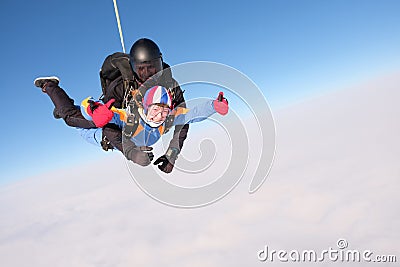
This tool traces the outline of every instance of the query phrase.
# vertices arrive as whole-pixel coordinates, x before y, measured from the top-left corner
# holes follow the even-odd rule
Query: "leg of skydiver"
[[[64,119],[65,123],[72,127],[87,128],[97,128],[92,120],[90,121],[84,118],[82,114],[79,106],[75,106],[73,101],[62,88],[58,86],[59,80],[57,77],[45,77],[41,78],[37,78],[34,83],[38,87],[42,89],[42,91],[48,95],[52,101],[55,107],[54,116]]]

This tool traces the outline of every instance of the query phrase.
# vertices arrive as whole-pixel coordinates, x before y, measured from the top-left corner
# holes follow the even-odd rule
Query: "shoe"
[[[34,85],[39,88],[41,88],[43,92],[46,92],[45,87],[46,87],[46,83],[51,82],[57,83],[55,84],[58,85],[60,80],[59,79],[58,77],[54,76],[50,76],[48,77],[39,77],[34,80]]]

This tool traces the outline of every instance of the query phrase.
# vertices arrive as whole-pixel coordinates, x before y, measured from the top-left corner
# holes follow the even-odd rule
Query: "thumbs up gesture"
[[[228,113],[229,107],[227,99],[223,96],[223,92],[219,92],[219,94],[216,100],[213,101],[214,108],[216,112],[224,116],[225,115]]]
[[[87,113],[91,116],[93,121],[97,127],[101,128],[105,126],[113,117],[114,113],[110,110],[112,106],[116,99],[112,99],[107,102],[108,103],[102,104],[102,103],[89,100],[89,104],[87,108]]]

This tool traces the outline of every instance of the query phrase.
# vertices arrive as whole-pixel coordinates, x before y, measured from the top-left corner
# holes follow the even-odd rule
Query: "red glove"
[[[217,112],[222,115],[226,115],[228,112],[229,108],[227,99],[223,97],[223,92],[220,92],[216,100],[213,101],[214,108],[216,111]]]
[[[110,110],[112,106],[116,99],[112,99],[107,102],[107,103],[103,104],[89,100],[89,104],[87,108],[87,113],[91,116],[93,121],[97,127],[101,128],[105,126],[113,117],[114,113]]]

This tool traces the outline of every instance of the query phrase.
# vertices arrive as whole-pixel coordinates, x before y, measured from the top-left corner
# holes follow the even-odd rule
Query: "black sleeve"
[[[105,137],[109,140],[112,145],[120,151],[123,152],[122,139],[122,132],[120,128],[117,125],[113,124],[107,124],[107,125],[103,127],[103,133]]]
[[[125,137],[122,137],[124,150],[123,153],[125,157],[129,160],[133,161],[133,158],[137,152],[135,149],[137,147],[133,141],[131,139],[124,136]],[[122,136],[122,132],[121,135]]]
[[[181,150],[184,142],[187,137],[187,135],[189,128],[189,124],[184,124],[186,125],[179,125],[175,126],[175,128],[172,140],[170,142],[169,147],[172,148],[179,148],[179,150]]]
[[[132,160],[134,156],[137,151],[134,149],[137,147],[135,143],[128,138],[124,138],[122,135],[122,131],[121,130],[117,125],[113,124],[107,124],[103,129],[103,133],[114,147],[121,151],[127,159],[132,161]]]
[[[179,150],[181,150],[184,142],[187,137],[188,129],[189,131],[189,124],[186,124],[182,126],[175,126],[173,137],[169,145],[170,148],[179,148]],[[174,106],[186,107],[185,98],[184,100],[183,92],[177,82],[174,80],[175,85],[173,89],[173,91],[174,97],[173,95],[174,102]]]
[[[104,103],[105,103],[112,99],[115,99],[113,106],[117,108],[122,108],[123,102],[124,102],[125,92],[122,77],[119,77],[110,83],[106,85],[108,89],[106,90],[106,94],[104,95],[102,99]]]

